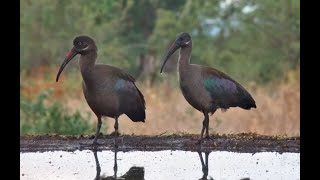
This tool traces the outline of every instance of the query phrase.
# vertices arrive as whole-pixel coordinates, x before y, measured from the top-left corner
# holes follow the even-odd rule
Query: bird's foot
[[[120,136],[121,134],[117,131],[118,132],[114,131],[109,135],[116,136]]]
[[[200,145],[203,141],[208,140],[213,140],[213,137],[211,137],[208,135],[206,135],[206,136],[199,139],[196,143],[196,145]]]
[[[209,140],[213,140],[213,137],[211,137],[208,135],[207,135],[202,139]]]

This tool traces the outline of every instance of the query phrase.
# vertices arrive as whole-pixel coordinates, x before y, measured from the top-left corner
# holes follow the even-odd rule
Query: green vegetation
[[[288,125],[287,132],[298,133],[300,126],[289,126],[293,124],[299,124],[300,103],[300,90],[282,85],[289,84],[299,88],[300,79],[300,0],[211,0],[207,1],[195,0],[98,0],[94,1],[82,0],[25,0],[20,2],[20,75],[21,79],[20,88],[20,134],[41,134],[45,133],[74,134],[95,133],[95,123],[91,124],[88,117],[78,111],[67,113],[66,108],[54,97],[65,96],[67,101],[74,98],[81,93],[81,76],[78,70],[77,58],[70,62],[64,71],[65,83],[58,85],[55,81],[55,74],[68,51],[72,46],[72,40],[79,35],[88,35],[95,39],[98,49],[98,63],[103,63],[119,67],[127,71],[137,79],[137,83],[149,101],[147,110],[152,112],[148,118],[152,119],[159,118],[156,108],[163,107],[163,112],[171,113],[178,119],[184,118],[182,113],[178,114],[171,109],[177,107],[175,98],[166,99],[171,94],[175,93],[179,86],[176,75],[177,53],[173,55],[166,65],[165,69],[166,73],[160,77],[160,67],[167,49],[175,39],[177,34],[183,31],[191,33],[193,41],[193,48],[191,63],[201,64],[213,67],[224,72],[253,92],[260,107],[259,111],[255,117],[253,121],[247,124],[265,126],[271,130],[276,128],[267,126],[274,123],[264,123],[270,120]],[[257,91],[260,87],[282,97],[275,100],[270,96]],[[197,116],[193,108],[188,106],[185,112],[192,117]],[[220,132],[220,118],[216,125],[211,131]],[[56,87],[54,96],[46,89]],[[75,103],[85,103],[84,98]],[[279,132],[284,131],[280,123]],[[172,116],[166,121],[172,123]],[[278,85],[283,88],[276,92]],[[179,104],[186,103],[184,98]],[[149,128],[155,133],[156,128]],[[101,128],[102,133],[107,128]],[[145,79],[151,79],[151,83]],[[189,122],[182,125],[190,125]],[[275,115],[279,111],[283,112]]]
[[[139,59],[140,55],[151,55],[160,64],[167,48],[174,39],[177,33],[184,31],[192,34],[194,45],[192,57],[192,62],[211,66],[222,70],[242,83],[247,83],[253,81],[261,85],[274,81],[282,80],[290,69],[296,69],[300,67],[300,0],[285,0],[281,1],[269,0],[226,1],[222,0],[201,1],[185,0],[126,0],[90,1],[80,0],[76,1],[64,0],[53,1],[49,0],[29,0],[21,2],[20,56],[21,70],[29,70],[40,65],[49,65],[59,66],[67,51],[71,48],[73,38],[78,35],[84,34],[92,36],[98,44],[99,62],[106,63],[120,67],[134,74],[138,73]],[[154,74],[159,75],[157,67]]]
[[[73,135],[87,133],[92,133],[95,131],[95,127],[89,123],[88,119],[90,115],[86,116],[81,115],[79,111],[74,112],[76,113],[70,114],[66,113],[66,112],[62,105],[55,101],[52,105],[46,106],[44,102],[50,95],[52,91],[43,91],[37,98],[34,102],[31,102],[25,98],[21,96],[20,103],[20,134],[38,134],[55,133],[60,134]]]

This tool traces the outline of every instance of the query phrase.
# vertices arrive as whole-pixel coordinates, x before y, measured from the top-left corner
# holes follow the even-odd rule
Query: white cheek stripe
[[[86,50],[90,47],[88,45],[86,48],[82,49],[83,50],[81,51]]]

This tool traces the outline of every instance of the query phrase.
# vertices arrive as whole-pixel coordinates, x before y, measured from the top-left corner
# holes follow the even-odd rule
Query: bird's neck
[[[92,52],[86,54],[82,54],[79,61],[80,70],[84,81],[86,82],[87,81],[90,79],[90,75],[94,68],[97,56],[97,52],[96,51],[92,51]]]
[[[179,58],[179,62],[178,69],[180,74],[188,71],[188,67],[190,66],[190,60],[192,49],[192,43],[190,46],[181,48]]]

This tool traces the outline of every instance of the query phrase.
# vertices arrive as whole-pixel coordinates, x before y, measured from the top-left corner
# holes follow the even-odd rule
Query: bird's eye
[[[80,47],[82,44],[82,42],[79,41],[78,44]]]
[[[177,39],[178,42],[182,42],[183,41],[183,37],[182,39],[181,37]]]

